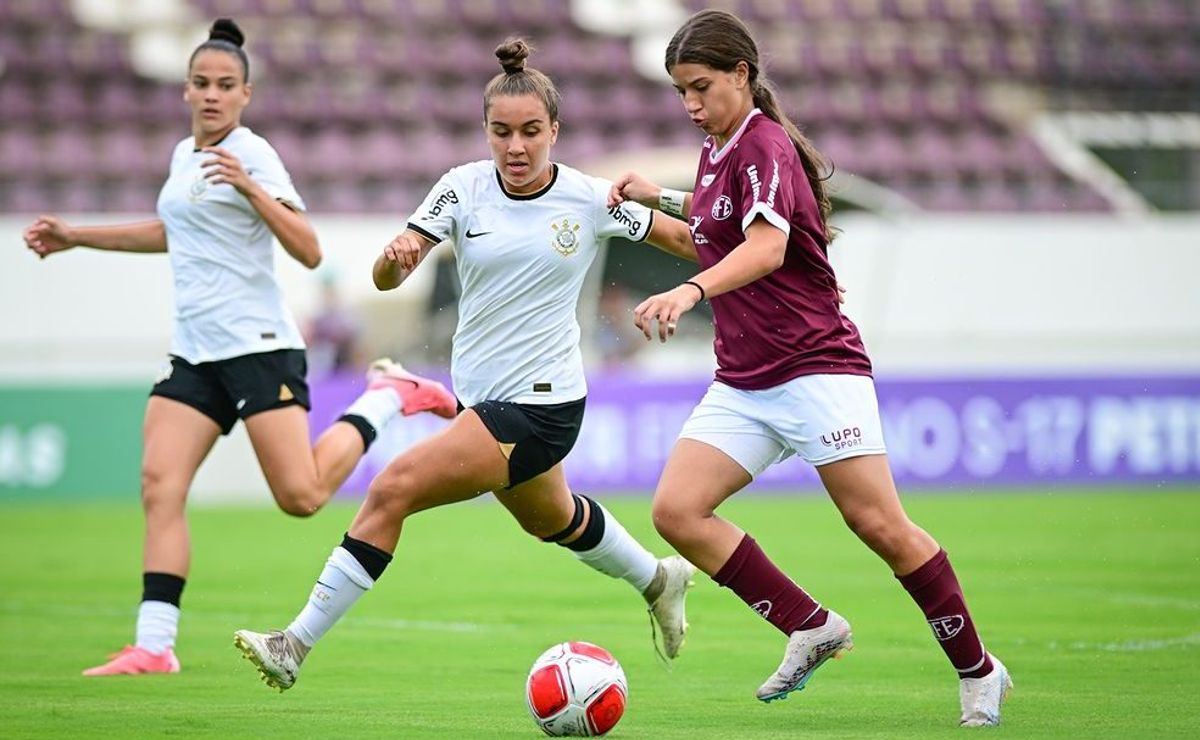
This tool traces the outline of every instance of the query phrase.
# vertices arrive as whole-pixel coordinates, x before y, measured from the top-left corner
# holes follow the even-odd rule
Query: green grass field
[[[234,629],[282,627],[304,602],[313,580],[353,514],[353,506],[338,505],[309,520],[291,520],[273,510],[228,508],[191,511],[194,558],[177,649],[184,671],[176,676],[83,679],[78,672],[131,640],[139,591],[141,517],[137,505],[0,505],[0,737],[181,736],[227,737],[539,737],[523,703],[523,682],[530,663],[546,646],[569,638],[605,645],[622,661],[630,683],[627,715],[610,736],[620,738],[959,737],[957,683],[917,609],[879,561],[853,539],[824,497],[804,496],[734,500],[723,512],[753,533],[771,556],[821,600],[852,620],[857,647],[847,659],[824,666],[806,691],[768,706],[753,700],[753,690],[777,665],[784,639],[731,595],[701,576],[691,594],[689,644],[671,673],[655,662],[644,605],[628,587],[587,570],[564,550],[528,539],[491,499],[420,515],[409,523],[395,561],[380,583],[313,652],[296,687],[281,695],[267,689],[230,644]],[[1200,491],[1137,491],[908,496],[908,509],[950,552],[986,642],[1010,666],[1016,685],[998,732],[1012,737],[1197,736],[1200,718]],[[605,503],[654,551],[668,552],[649,525],[647,500],[610,498]]]

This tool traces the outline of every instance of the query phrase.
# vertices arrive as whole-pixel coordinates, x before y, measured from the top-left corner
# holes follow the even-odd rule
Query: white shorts
[[[812,465],[818,466],[853,457],[886,452],[873,380],[866,376],[839,374],[804,375],[772,388],[761,390],[740,390],[715,381],[683,426],[680,437],[700,441],[724,451],[755,478],[772,464],[783,460],[795,453]]]

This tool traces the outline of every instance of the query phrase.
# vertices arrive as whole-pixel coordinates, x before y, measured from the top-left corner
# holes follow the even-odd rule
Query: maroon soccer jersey
[[[841,313],[835,276],[830,264],[820,223],[819,209],[798,154],[783,127],[755,109],[723,149],[717,151],[712,136],[704,142],[690,212],[690,226],[702,268],[710,268],[745,241],[745,229],[759,216],[789,235],[784,262],[781,268],[746,286],[712,298],[718,380],[738,389],[757,390],[773,387],[803,375],[820,374],[871,375],[871,366],[856,326]]]

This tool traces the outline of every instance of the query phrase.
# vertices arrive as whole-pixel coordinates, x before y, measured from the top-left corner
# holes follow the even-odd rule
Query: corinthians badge
[[[572,224],[568,218],[564,218],[560,223],[552,223],[551,227],[554,232],[552,243],[553,248],[562,256],[570,256],[577,251],[579,244],[579,237],[577,232],[581,229],[580,224],[576,223]]]

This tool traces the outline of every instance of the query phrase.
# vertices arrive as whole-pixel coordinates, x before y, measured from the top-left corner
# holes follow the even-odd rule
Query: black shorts
[[[586,398],[564,403],[542,405],[486,400],[471,407],[480,417],[484,424],[499,443],[514,445],[508,455],[509,473],[509,488],[525,482],[549,470],[564,459],[576,442],[583,418]]]
[[[165,376],[153,386],[150,395],[168,398],[191,406],[213,420],[221,429],[222,434],[228,434],[239,418],[244,419],[257,413],[297,404],[308,410],[311,406],[306,374],[306,353],[299,349],[284,349],[195,364],[176,356],[170,356],[170,367]]]

